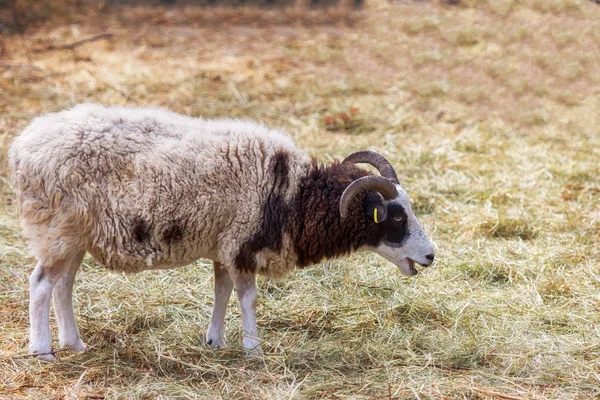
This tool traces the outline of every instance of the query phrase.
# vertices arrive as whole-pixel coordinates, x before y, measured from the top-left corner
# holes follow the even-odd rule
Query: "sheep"
[[[416,263],[427,267],[434,261],[434,250],[415,215],[393,167],[383,156],[369,150],[354,152],[343,161],[322,165],[297,148],[286,133],[255,123],[229,119],[207,120],[183,116],[163,109],[112,107],[84,103],[71,109],[38,117],[13,141],[8,155],[20,224],[38,264],[30,276],[30,330],[29,353],[43,360],[53,360],[48,310],[52,299],[58,325],[59,346],[78,352],[87,350],[78,330],[72,307],[73,280],[86,252],[109,270],[128,273],[185,266],[203,257],[214,262],[214,305],[205,341],[213,349],[225,347],[224,322],[227,303],[235,286],[242,313],[242,346],[249,355],[262,355],[256,324],[256,275],[280,279],[296,268],[305,268],[327,259],[365,250],[377,253],[398,266],[405,275],[417,275]],[[358,167],[359,162],[371,164],[379,170],[381,177]]]

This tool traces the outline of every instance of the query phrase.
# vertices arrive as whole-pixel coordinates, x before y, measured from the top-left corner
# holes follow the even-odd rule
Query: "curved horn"
[[[367,150],[361,150],[363,151],[358,151],[351,154],[343,160],[343,162],[358,163],[367,163],[377,168],[382,176],[391,180],[395,183],[399,183],[396,173],[393,167],[385,157],[373,151]]]
[[[389,179],[379,176],[366,176],[358,179],[353,182],[346,188],[341,197],[339,205],[340,216],[344,219],[347,215],[348,208],[353,198],[359,193],[365,190],[376,190],[383,196],[386,201],[397,197],[398,193],[394,183]]]

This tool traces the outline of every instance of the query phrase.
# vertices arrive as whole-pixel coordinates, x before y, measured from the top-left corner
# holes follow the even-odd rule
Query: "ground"
[[[334,8],[311,10],[298,5],[283,9],[196,7],[190,2],[167,5],[93,3],[93,7],[56,8],[0,37],[0,324],[0,398],[248,398],[591,399],[600,395],[600,5],[584,0],[502,0],[486,1],[368,0],[363,10],[355,11],[342,4]],[[214,352],[202,344],[212,305],[212,271],[207,260],[182,269],[127,276],[109,273],[88,257],[76,281],[75,306],[82,335],[91,350],[83,354],[59,353],[60,361],[49,365],[27,356],[27,280],[34,264],[18,227],[5,159],[10,140],[36,116],[87,101],[110,104],[163,106],[191,116],[228,116],[258,120],[287,130],[299,145],[324,163],[364,147],[383,153],[394,165],[437,252],[437,262],[414,278],[404,278],[394,266],[375,255],[359,254],[298,272],[279,282],[259,279],[258,323],[266,355],[261,359],[246,359],[241,351],[239,306],[232,298],[227,321],[228,349]],[[61,50],[66,45],[104,32],[113,35]]]

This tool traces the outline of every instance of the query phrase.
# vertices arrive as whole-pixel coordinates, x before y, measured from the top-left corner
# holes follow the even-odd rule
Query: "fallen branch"
[[[100,40],[105,39],[109,39],[115,36],[111,33],[104,33],[96,35],[78,41],[62,45],[55,46],[51,44],[44,49],[40,50],[36,50],[35,52],[40,52],[56,50],[71,50],[78,46],[86,43]]]
[[[14,359],[18,359],[33,358],[44,355],[53,355],[72,350],[68,347],[63,349],[54,350],[50,352],[44,353],[29,354],[20,356],[14,356],[8,358]]]
[[[493,391],[480,388],[472,387],[473,388],[468,388],[475,391],[481,394],[492,397],[497,398],[509,400],[526,400],[522,397],[519,397],[513,396],[506,394]]]
[[[7,69],[29,69],[39,71],[43,71],[43,69],[39,67],[34,65],[24,64],[16,64],[4,63],[0,63],[0,68]]]

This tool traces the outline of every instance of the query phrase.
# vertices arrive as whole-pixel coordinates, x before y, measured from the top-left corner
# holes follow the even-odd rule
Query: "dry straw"
[[[0,61],[1,208],[0,214],[0,398],[343,398],[586,399],[600,397],[600,180],[600,96],[600,8],[591,1],[551,0],[438,2],[373,0],[359,13],[340,7],[328,10],[197,7],[183,1],[167,8],[143,4],[65,3],[38,17],[31,15],[16,32],[4,24]],[[6,169],[6,145],[34,116],[89,100],[110,104],[161,105],[189,115],[244,117],[286,128],[301,147],[325,161],[366,147],[380,152],[392,161],[436,247],[440,261],[414,279],[403,278],[389,263],[375,256],[361,254],[298,273],[280,282],[260,281],[258,320],[266,354],[263,360],[245,359],[240,348],[239,307],[232,301],[227,320],[228,350],[212,352],[202,344],[212,302],[210,263],[201,261],[187,268],[128,276],[110,274],[88,258],[76,281],[75,302],[82,335],[92,350],[81,355],[61,351],[59,363],[43,364],[27,356],[27,278],[33,264],[20,235]],[[59,47],[105,33],[114,35],[65,49]]]

